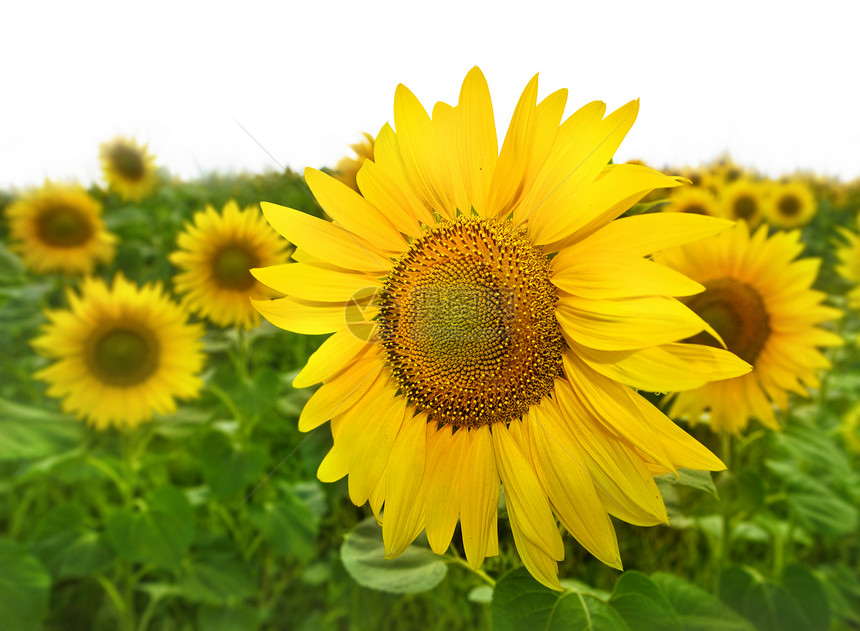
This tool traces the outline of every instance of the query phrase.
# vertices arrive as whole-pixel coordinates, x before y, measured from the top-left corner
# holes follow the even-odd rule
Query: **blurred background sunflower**
[[[762,226],[751,236],[746,223],[742,221],[722,234],[661,253],[657,260],[703,284],[706,291],[684,299],[685,303],[713,327],[731,352],[753,365],[753,372],[742,376],[713,382],[674,395],[669,414],[674,418],[684,417],[693,422],[699,421],[708,410],[711,428],[737,434],[746,428],[751,417],[772,429],[780,428],[772,405],[784,410],[788,407],[788,392],[807,397],[809,388],[819,387],[818,372],[831,365],[818,348],[842,345],[842,338],[821,326],[842,316],[840,311],[824,305],[825,293],[812,289],[821,261],[815,257],[796,260],[803,249],[799,231],[776,233],[768,238],[768,227]],[[720,347],[719,341],[703,332],[687,341]]]
[[[5,209],[12,243],[10,249],[20,255],[25,266],[33,272],[42,274],[56,272],[70,275],[91,273],[97,264],[110,262],[114,258],[116,237],[106,230],[102,217],[102,205],[78,185],[57,184],[47,181],[41,188],[29,191],[13,202]]]
[[[147,147],[139,144],[131,138],[117,137],[112,140],[100,145],[99,155],[104,179],[110,190],[116,193],[123,199],[129,201],[140,201],[150,195],[155,189],[158,183],[157,172],[155,164],[155,157],[149,153]]]
[[[261,318],[248,299],[266,300],[282,295],[257,281],[251,274],[250,268],[275,266],[287,263],[289,243],[271,228],[257,206],[250,206],[240,210],[236,202],[230,200],[219,213],[211,205],[196,213],[177,238],[179,249],[170,254],[169,259],[180,271],[173,280],[177,293],[184,294],[183,303],[188,309],[222,327],[236,326],[249,329],[259,324]]]
[[[199,374],[204,362],[201,339],[204,327],[187,323],[187,314],[164,293],[161,284],[138,286],[117,273],[111,287],[98,278],[84,278],[79,294],[70,290],[67,295],[69,309],[52,310],[45,312],[49,322],[31,343],[38,353],[56,361],[33,376],[48,383],[48,395],[62,399],[62,410],[86,420],[100,431],[110,426],[134,427],[150,419],[155,412],[165,414],[176,410],[175,398],[189,399],[197,396],[202,384]]]

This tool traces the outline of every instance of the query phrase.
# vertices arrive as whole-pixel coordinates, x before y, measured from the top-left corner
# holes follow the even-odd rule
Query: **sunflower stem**
[[[232,399],[226,392],[212,382],[208,382],[206,386],[228,409],[236,421],[242,426],[244,417],[241,412]]]
[[[471,567],[467,561],[458,555],[449,557],[451,561],[467,569],[476,575],[492,587],[495,587],[496,581],[491,577],[482,569],[475,569]]]

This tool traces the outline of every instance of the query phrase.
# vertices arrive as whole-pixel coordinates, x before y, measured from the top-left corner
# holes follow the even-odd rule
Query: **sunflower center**
[[[507,422],[519,417],[551,391],[555,377],[559,375],[565,343],[554,314],[556,291],[550,280],[550,268],[548,258],[508,222],[475,218],[448,223],[425,232],[394,265],[380,295],[379,335],[386,352],[387,362],[406,397],[433,420],[461,427]]]
[[[93,236],[93,227],[88,219],[79,211],[71,207],[60,206],[49,209],[41,213],[36,220],[36,229],[39,236],[42,241],[56,247],[75,247],[85,243]]]
[[[705,283],[706,290],[702,293],[694,296],[686,305],[715,329],[725,342],[728,349],[742,359],[752,364],[761,352],[771,333],[769,316],[759,293],[747,284],[733,278],[722,278]],[[710,335],[704,332],[686,340],[690,342],[719,347],[719,343]]]
[[[756,200],[752,196],[746,195],[742,195],[737,198],[734,203],[734,209],[735,217],[739,219],[748,219],[756,214],[757,208]]]
[[[137,180],[143,177],[145,171],[143,159],[139,151],[122,145],[118,145],[112,149],[110,156],[115,168],[125,177],[132,180]]]
[[[121,326],[116,326],[105,330],[95,336],[88,346],[87,361],[92,372],[103,382],[115,386],[131,386],[142,382],[154,372],[158,364],[159,352],[159,343],[149,331]]]
[[[783,216],[792,218],[798,215],[801,209],[801,205],[798,199],[790,194],[779,198],[778,207],[779,213]]]
[[[254,284],[255,280],[249,270],[258,264],[257,258],[245,248],[239,245],[233,244],[224,247],[216,252],[212,260],[212,272],[215,283],[226,290],[242,291],[250,289]]]

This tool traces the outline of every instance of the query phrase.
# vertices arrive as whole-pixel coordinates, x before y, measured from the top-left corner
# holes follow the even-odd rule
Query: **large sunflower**
[[[249,298],[266,299],[279,295],[256,280],[248,270],[253,267],[286,264],[288,245],[266,222],[258,207],[254,206],[240,210],[236,202],[230,200],[219,214],[211,205],[194,215],[193,219],[177,237],[178,249],[169,256],[170,261],[182,271],[173,278],[176,291],[184,295],[184,304],[192,311],[223,327],[238,326],[248,329],[260,323],[260,316],[250,303]]]
[[[6,210],[13,250],[20,254],[26,267],[36,273],[90,274],[97,263],[109,263],[115,255],[116,237],[105,229],[101,204],[90,196],[80,185],[59,184],[46,181],[43,187],[28,192],[10,204]]]
[[[558,590],[557,563],[564,555],[556,519],[602,562],[621,567],[610,514],[639,525],[666,522],[666,512],[652,475],[683,467],[718,471],[724,465],[628,386],[657,390],[699,386],[710,379],[741,375],[749,367],[724,350],[676,343],[708,326],[672,296],[696,293],[702,286],[644,258],[649,252],[721,231],[728,222],[707,217],[659,213],[612,221],[653,188],[677,186],[678,180],[639,165],[606,165],[637,116],[637,100],[604,118],[604,103],[591,102],[560,124],[567,93],[560,89],[537,104],[537,76],[524,89],[500,153],[489,92],[483,75],[476,67],[466,76],[457,106],[437,103],[431,119],[408,88],[397,86],[394,110],[396,131],[386,124],[377,136],[374,161],[367,161],[357,175],[361,195],[319,171],[307,169],[306,181],[333,223],[265,202],[262,209],[274,227],[297,245],[296,264],[253,270],[256,277],[288,297],[253,303],[274,325],[304,334],[331,334],[293,382],[299,388],[322,382],[301,413],[299,428],[306,432],[330,420],[334,444],[318,470],[321,481],[334,481],[348,475],[349,496],[358,506],[367,502],[380,518],[387,557],[399,555],[425,527],[433,551],[445,552],[459,522],[466,558],[474,568],[498,551],[497,504],[502,484],[515,542],[526,567],[541,582]],[[367,335],[367,323],[376,324],[376,335]]]
[[[100,144],[99,155],[105,180],[110,190],[115,191],[122,199],[130,201],[140,201],[151,194],[158,184],[157,171],[155,164],[155,157],[149,153],[146,146],[141,146],[134,140],[122,137],[117,137],[109,142]]]
[[[822,304],[826,294],[812,289],[821,261],[816,258],[796,259],[803,249],[799,231],[776,233],[768,239],[766,226],[761,226],[751,237],[746,222],[739,222],[735,227],[716,236],[660,253],[659,261],[703,284],[705,292],[684,299],[687,305],[714,327],[729,350],[754,366],[753,372],[736,378],[712,382],[695,389],[679,393],[673,401],[669,415],[697,421],[709,409],[711,428],[737,434],[746,428],[750,418],[756,418],[769,428],[779,429],[773,406],[786,410],[789,391],[808,397],[807,389],[819,386],[817,372],[831,365],[817,347],[840,345],[843,340],[839,336],[818,326],[841,316],[841,311]],[[709,335],[703,334],[691,338],[694,342],[717,344]]]
[[[111,425],[133,427],[150,419],[154,412],[169,413],[175,410],[175,397],[186,399],[197,396],[202,383],[198,376],[204,361],[202,349],[203,326],[187,324],[187,314],[165,295],[160,285],[145,285],[139,288],[118,273],[110,288],[100,279],[90,277],[83,280],[80,295],[68,291],[69,309],[47,311],[49,322],[32,344],[39,353],[57,361],[35,374],[36,378],[49,382],[48,395],[62,399],[62,409],[88,421],[101,431]]]

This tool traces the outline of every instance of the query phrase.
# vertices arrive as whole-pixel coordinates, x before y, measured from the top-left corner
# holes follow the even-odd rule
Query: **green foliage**
[[[341,550],[341,556],[344,566],[352,577],[363,586],[394,593],[418,593],[434,588],[445,577],[447,570],[445,563],[431,551],[425,541],[416,542],[395,559],[386,559],[381,530],[375,518],[371,516],[358,524],[345,538]]]
[[[295,336],[266,323],[246,333],[209,327],[204,342],[208,358],[202,396],[136,430],[98,432],[65,414],[32,374],[47,364],[29,345],[45,321],[44,310],[63,307],[75,279],[32,276],[5,243],[0,243],[0,318],[4,355],[0,368],[0,622],[2,630],[239,631],[374,629],[607,629],[629,631],[860,629],[860,476],[857,458],[840,433],[843,416],[860,401],[860,356],[855,347],[860,317],[851,311],[839,326],[849,344],[830,353],[835,366],[807,401],[792,397],[781,434],[757,428],[723,448],[703,425],[690,430],[729,464],[729,471],[714,474],[684,469],[655,479],[669,511],[669,525],[643,528],[615,521],[625,573],[595,561],[568,535],[560,570],[562,593],[544,588],[521,567],[501,499],[499,556],[487,560],[478,574],[467,568],[458,531],[446,556],[432,554],[423,535],[397,559],[385,559],[380,527],[367,509],[352,506],[344,482],[322,485],[315,474],[332,441],[327,428],[301,435],[296,420],[315,388],[293,389],[290,382],[326,336]],[[194,182],[170,181],[141,203],[127,203],[94,187],[91,193],[103,200],[107,225],[120,238],[116,261],[98,271],[107,280],[119,270],[133,281],[170,283],[174,271],[167,258],[183,225],[208,204],[220,209],[231,198],[243,206],[266,200],[322,215],[301,177],[288,173],[208,177]],[[826,202],[815,224],[803,230],[807,251],[825,259],[816,285],[840,305],[850,284],[835,275],[831,229],[852,223],[854,215]],[[664,200],[648,198],[628,213],[657,212]]]

